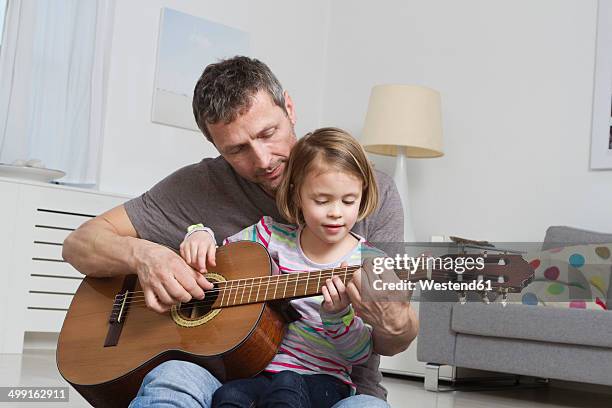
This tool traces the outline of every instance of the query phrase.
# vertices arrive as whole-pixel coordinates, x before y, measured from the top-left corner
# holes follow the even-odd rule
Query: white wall
[[[105,129],[105,135],[100,174],[100,190],[135,195],[139,194],[176,169],[207,157],[217,156],[216,150],[200,133],[158,124],[151,122],[151,107],[154,82],[158,30],[161,7],[168,7],[243,30],[251,33],[251,53],[268,64],[292,96],[297,106],[298,124],[295,129],[298,135],[317,126],[319,122],[325,65],[325,46],[330,4],[322,0],[307,3],[270,0],[251,2],[247,0],[212,1],[162,0],[116,1]]]
[[[360,135],[371,86],[382,83],[408,83],[428,86],[442,92],[445,156],[439,159],[413,160],[409,165],[410,202],[417,239],[426,240],[431,234],[457,235],[490,240],[542,240],[546,226],[562,224],[612,232],[612,171],[589,172],[590,133],[595,36],[596,0],[465,0],[461,1],[429,0],[368,1],[338,0],[332,3],[323,124],[335,124]],[[373,156],[379,167],[392,173],[394,161]]]

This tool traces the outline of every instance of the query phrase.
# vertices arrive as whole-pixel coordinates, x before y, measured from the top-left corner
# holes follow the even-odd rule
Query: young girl
[[[300,139],[292,149],[283,180],[277,192],[276,199],[280,213],[291,223],[298,226],[281,224],[265,216],[256,224],[227,239],[223,243],[245,240],[257,241],[265,246],[282,273],[327,269],[349,265],[360,265],[362,257],[380,256],[381,252],[350,231],[356,222],[368,216],[377,207],[378,193],[373,171],[360,144],[346,132],[335,128],[322,128]],[[302,317],[290,324],[277,354],[261,375],[251,378],[228,382],[216,391],[213,397],[213,407],[289,406],[294,407],[330,407],[340,400],[356,393],[350,377],[352,365],[366,361],[371,354],[372,344],[370,330],[353,311],[344,285],[338,277],[326,280],[322,287],[322,296],[292,300],[291,304]],[[192,226],[181,246],[181,254],[188,263],[197,268],[197,259],[214,251],[214,233],[209,229],[199,225]]]

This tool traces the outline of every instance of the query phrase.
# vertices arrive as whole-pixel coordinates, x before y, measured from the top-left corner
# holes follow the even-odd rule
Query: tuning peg
[[[465,291],[459,291],[457,292],[459,300],[459,301],[461,304],[465,304],[467,300],[466,293]]]
[[[502,292],[502,297],[501,301],[502,307],[506,307],[507,305],[508,293],[507,289],[503,289]]]

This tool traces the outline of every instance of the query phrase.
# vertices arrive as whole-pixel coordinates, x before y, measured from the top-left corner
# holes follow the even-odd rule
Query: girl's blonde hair
[[[276,201],[280,214],[291,223],[300,225],[304,223],[304,219],[301,209],[301,200],[299,193],[307,173],[316,167],[336,169],[358,177],[362,182],[362,195],[357,220],[361,220],[371,214],[376,208],[378,204],[378,190],[372,167],[368,160],[364,149],[350,134],[341,129],[330,127],[324,127],[307,134],[297,142],[291,151],[283,179],[276,193]]]

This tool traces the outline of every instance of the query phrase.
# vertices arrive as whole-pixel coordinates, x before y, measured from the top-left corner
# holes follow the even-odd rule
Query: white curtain
[[[114,0],[10,0],[0,66],[0,162],[9,164],[18,159],[39,159],[49,168],[64,170],[67,174],[62,182],[81,184],[97,184],[100,151],[103,134],[105,95],[114,8]]]

